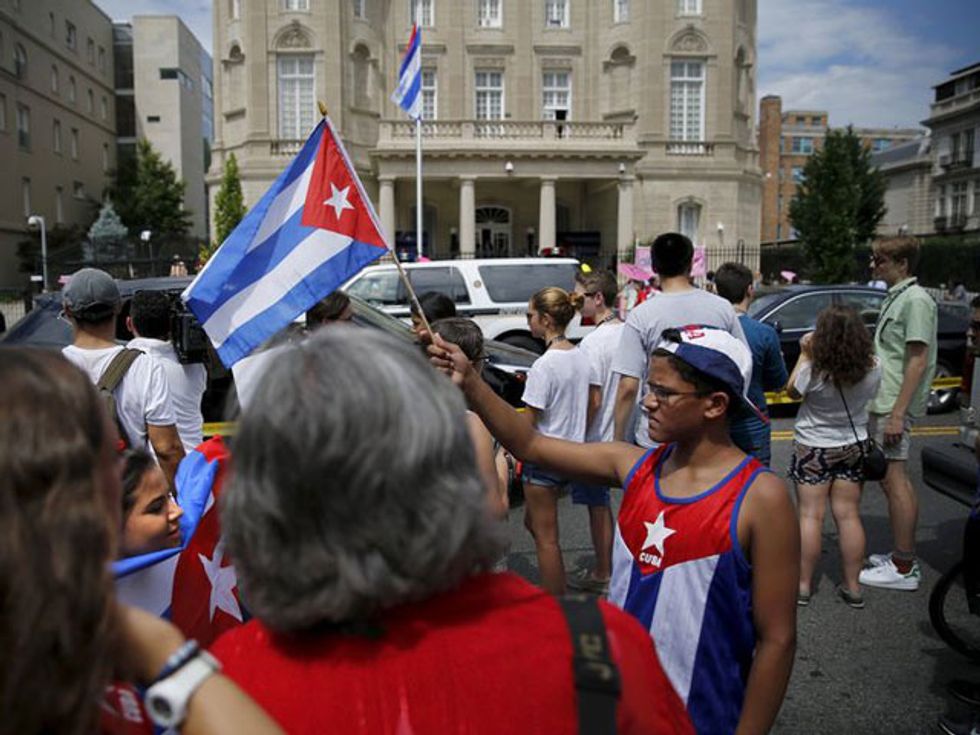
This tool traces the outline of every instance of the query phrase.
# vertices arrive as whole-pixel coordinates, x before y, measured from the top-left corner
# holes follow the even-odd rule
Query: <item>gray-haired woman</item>
[[[504,545],[503,527],[491,517],[466,423],[463,397],[449,381],[432,371],[416,348],[380,333],[330,329],[293,348],[270,368],[241,420],[235,442],[234,476],[223,498],[222,525],[241,589],[256,619],[222,637],[213,649],[229,674],[289,732],[404,733],[575,733],[577,718],[568,627],[554,598],[512,574],[487,574]],[[604,603],[601,609],[623,685],[617,712],[620,733],[644,733],[658,730],[656,691],[668,690],[646,635],[636,622]]]

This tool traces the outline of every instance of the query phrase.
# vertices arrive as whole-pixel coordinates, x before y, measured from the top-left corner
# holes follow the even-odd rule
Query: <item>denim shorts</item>
[[[592,507],[608,507],[610,504],[610,491],[608,486],[596,486],[577,483],[571,483],[571,493],[572,503]]]
[[[523,482],[551,488],[559,489],[565,486],[569,482],[563,477],[550,471],[546,470],[540,466],[525,462],[522,470],[521,479]]]

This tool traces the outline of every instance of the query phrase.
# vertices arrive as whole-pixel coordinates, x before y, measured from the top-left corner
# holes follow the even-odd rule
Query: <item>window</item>
[[[90,114],[94,114],[94,95],[92,90],[88,88],[87,93],[87,112]]]
[[[524,303],[539,290],[551,286],[556,286],[567,289],[573,289],[577,267],[573,264],[549,264],[526,266],[502,265],[482,265],[478,267],[478,272],[486,287],[491,299],[498,303]]]
[[[23,214],[25,218],[30,216],[32,214],[31,197],[31,182],[29,178],[22,178],[22,192]]]
[[[798,330],[810,331],[814,328],[818,314],[830,305],[832,301],[832,295],[828,293],[815,293],[801,296],[788,301],[777,309],[763,321],[773,326],[778,322],[783,331]]]
[[[469,304],[470,300],[466,284],[458,268],[454,267],[435,267],[431,268],[421,268],[408,271],[409,279],[416,293],[424,293],[432,291],[446,295],[457,304]]]
[[[53,122],[52,131],[52,148],[53,152],[59,155],[62,153],[62,135],[61,124],[59,120],[55,119]]]
[[[228,0],[229,4],[229,14],[232,20],[239,20],[241,13],[241,0]]]
[[[571,94],[570,73],[566,71],[544,72],[542,87],[543,92],[542,107],[544,119],[555,120],[567,120],[570,109]]]
[[[14,73],[17,78],[22,79],[25,77],[27,69],[27,55],[24,47],[20,44],[15,44],[14,49]]]
[[[7,128],[6,96],[0,93],[0,132],[6,132]]]
[[[629,0],[613,0],[613,15],[614,23],[623,23],[629,21],[629,15],[630,5]]]
[[[699,232],[701,207],[696,203],[688,202],[678,206],[678,230],[690,239],[695,244],[699,242]]]
[[[309,11],[309,0],[285,0],[285,10],[290,11]]]
[[[431,27],[434,23],[433,19],[434,17],[434,0],[409,0],[410,8],[410,17],[413,24],[417,24],[421,27]]]
[[[956,163],[960,157],[960,133],[955,133],[950,136],[951,148],[951,160]]]
[[[701,0],[677,0],[677,15],[684,16],[697,16],[701,15]]]
[[[150,123],[159,123],[161,119],[162,118],[158,115],[148,115],[147,118],[147,122]]]
[[[106,96],[102,96],[100,106],[100,114],[103,121],[108,121],[108,104]]]
[[[974,155],[974,148],[975,132],[972,128],[963,132],[963,160],[972,166]]]
[[[670,109],[670,136],[671,140],[690,141],[700,141],[704,139],[704,63],[699,61],[673,61],[671,66]]]
[[[85,199],[84,183],[80,181],[73,181],[73,197],[77,199]]]
[[[404,298],[401,294],[402,290],[401,282],[397,271],[391,271],[370,273],[365,275],[353,283],[348,289],[348,293],[361,298],[375,305],[394,306],[404,302]]]
[[[103,143],[102,150],[102,168],[103,172],[108,172],[110,169],[110,160],[109,147],[108,143]]]
[[[951,208],[950,215],[952,221],[962,223],[967,214],[967,190],[968,184],[964,181],[951,184]]]
[[[568,0],[545,0],[545,26],[551,28],[565,28],[569,26],[569,15]]]
[[[811,124],[812,126],[821,127],[822,125],[822,118],[819,116],[813,116],[811,119]]]
[[[78,160],[79,150],[79,130],[72,127],[70,137],[70,155],[73,160]]]
[[[309,55],[291,55],[278,57],[279,111],[279,137],[285,139],[305,139],[314,125],[315,108],[314,89],[314,66],[313,57]]]
[[[480,120],[502,120],[504,115],[503,92],[503,71],[476,71],[475,89],[475,117]]]
[[[890,147],[892,142],[890,138],[877,138],[872,141],[872,151],[877,153],[886,149]]]
[[[937,194],[935,204],[935,217],[941,217],[945,215],[945,186],[940,185],[937,189]]]
[[[974,216],[980,215],[980,179],[978,179],[973,182],[973,207],[972,212]],[[5,129],[5,121],[4,117],[5,109],[5,101],[0,97],[0,130]]]
[[[65,22],[66,30],[66,44],[69,49],[76,50],[77,46],[77,34],[75,25],[68,21]]]
[[[356,19],[366,19],[365,10],[365,4],[366,0],[353,0],[353,14]]]
[[[70,76],[68,86],[68,98],[71,103],[75,103],[76,101],[77,89],[75,80],[73,76]]]
[[[426,120],[435,120],[437,116],[437,74],[435,69],[422,69],[421,76],[422,110],[422,118]]]
[[[55,219],[56,223],[61,223],[64,221],[63,202],[63,189],[60,185],[56,187],[55,210]]]
[[[805,178],[804,171],[802,167],[792,167],[792,178],[794,182],[798,184],[804,182]]]
[[[88,63],[94,65],[95,63],[95,45],[94,40],[88,37],[86,47],[86,54]]]
[[[808,155],[813,153],[813,139],[808,137],[792,137],[791,151],[792,153]]]
[[[21,149],[30,150],[30,109],[23,105],[18,105],[17,110],[17,122],[18,144]]]
[[[104,73],[106,70],[106,51],[104,47],[100,46],[98,48],[98,60],[97,64],[99,71]]]
[[[51,71],[51,91],[56,94],[58,93],[59,89],[59,74],[58,70],[56,66],[52,66]]]
[[[478,0],[478,15],[477,22],[479,27],[499,28],[502,24],[501,11],[501,4],[502,0]]]

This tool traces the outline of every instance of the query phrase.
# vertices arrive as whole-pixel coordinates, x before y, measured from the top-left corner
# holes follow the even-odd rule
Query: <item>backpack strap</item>
[[[96,385],[97,389],[111,393],[116,389],[123,379],[136,358],[144,353],[140,350],[129,348],[122,348],[113,358],[101,375]]]
[[[573,672],[578,699],[579,735],[592,735],[596,733],[616,735],[616,708],[621,692],[620,676],[617,667],[612,660],[603,620],[597,598],[582,594],[557,597],[567,622],[572,639],[573,655]]]

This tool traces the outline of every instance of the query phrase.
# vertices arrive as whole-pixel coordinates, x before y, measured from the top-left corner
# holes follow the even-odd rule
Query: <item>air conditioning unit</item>
[[[948,154],[944,154],[939,156],[938,162],[941,167],[947,167],[951,164],[952,160],[952,156]]]

